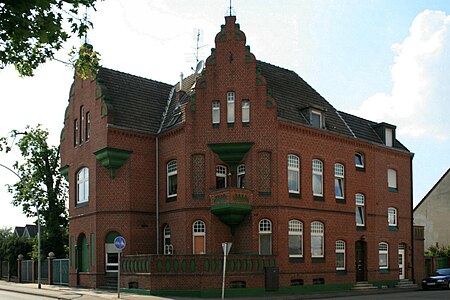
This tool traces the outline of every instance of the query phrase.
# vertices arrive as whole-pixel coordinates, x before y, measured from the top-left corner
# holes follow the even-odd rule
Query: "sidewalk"
[[[42,285],[39,290],[36,283],[17,283],[0,280],[0,290],[8,291],[65,300],[74,299],[88,300],[109,299],[118,299],[118,295],[117,291],[91,289],[72,287],[53,285]],[[390,288],[386,289],[379,289],[368,291],[349,291],[333,293],[320,293],[304,295],[281,295],[269,297],[264,297],[264,299],[270,299],[274,300],[281,299],[287,300],[304,299],[327,299],[343,297],[347,297],[365,295],[378,295],[382,297],[383,294],[409,292],[415,289],[407,288]],[[180,297],[167,298],[155,296],[139,295],[120,292],[120,299],[135,300],[195,300],[198,298]],[[254,297],[245,297],[241,298],[230,298],[234,300],[256,300],[262,298]],[[208,299],[215,300],[217,299]]]

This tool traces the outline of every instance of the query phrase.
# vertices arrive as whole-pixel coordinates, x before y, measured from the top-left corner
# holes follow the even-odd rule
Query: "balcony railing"
[[[222,222],[233,227],[241,223],[245,216],[249,214],[252,210],[253,194],[251,190],[233,187],[229,187],[211,192],[209,196],[211,204],[211,212],[219,217]]]

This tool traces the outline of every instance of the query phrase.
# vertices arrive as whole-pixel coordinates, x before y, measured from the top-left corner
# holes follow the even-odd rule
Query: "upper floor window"
[[[290,220],[288,225],[288,232],[289,238],[288,242],[289,252],[289,257],[303,257],[303,223],[298,220]]]
[[[311,255],[313,258],[324,257],[324,224],[316,221],[311,223]]]
[[[388,169],[388,187],[389,191],[394,192],[398,190],[397,187],[397,173],[396,171],[392,169]]]
[[[346,268],[346,263],[345,259],[346,253],[345,255],[346,248],[345,241],[339,240],[337,240],[335,245],[336,257],[336,270],[345,270]]]
[[[397,226],[397,209],[393,208],[394,207],[389,207],[388,210],[388,225],[391,226]]]
[[[335,166],[335,197],[339,199],[343,199],[344,197],[344,167],[342,164],[336,163]]]
[[[242,164],[237,167],[237,187],[240,188],[245,188],[245,164]]]
[[[356,209],[356,226],[365,226],[365,199],[363,194],[358,193],[358,194],[355,195]]]
[[[297,195],[300,191],[300,183],[299,185],[300,178],[299,157],[295,155],[288,155],[288,183],[289,193],[297,193]]]
[[[242,100],[242,123],[249,123],[250,121],[250,101],[248,100]]]
[[[323,128],[323,114],[321,111],[315,110],[311,110],[310,117],[310,122],[312,127],[319,128]]]
[[[393,129],[391,128],[385,128],[385,138],[386,146],[392,147],[393,145]]]
[[[355,166],[358,168],[364,168],[364,155],[360,153],[355,153]]]
[[[206,252],[206,225],[203,221],[199,220],[198,220],[193,223],[193,254],[205,254]]]
[[[169,225],[167,223],[164,227],[163,231],[163,235],[164,241],[163,239],[164,245],[164,255],[172,255],[173,253],[173,247],[171,243],[171,230]]]
[[[382,243],[379,243],[379,268],[382,269],[388,269],[388,244],[384,242],[380,242]]]
[[[312,162],[313,183],[313,195],[316,196],[323,196],[323,162],[315,158]]]
[[[234,123],[235,121],[235,93],[233,92],[228,92],[227,95],[227,122],[230,123]]]
[[[77,174],[76,176],[77,180],[77,192],[76,199],[77,204],[84,203],[88,201],[89,201],[89,170],[87,167],[83,167],[85,168],[80,169]]]
[[[74,146],[77,146],[78,144],[78,139],[79,129],[78,125],[79,127],[78,121],[76,118],[74,121]]]
[[[227,186],[227,169],[225,166],[219,165],[217,166],[216,167],[216,189],[226,188]]]
[[[79,132],[80,136],[79,138],[79,142],[81,145],[84,141],[85,121],[85,111],[84,106],[81,106],[80,109],[80,128]]]
[[[259,254],[262,255],[272,255],[272,225],[271,221],[267,219],[264,219],[259,222]]]
[[[220,102],[218,101],[213,101],[212,104],[212,123],[215,124],[220,124]]]
[[[167,197],[173,197],[177,196],[177,160],[172,160],[167,163]]]
[[[91,123],[90,116],[90,112],[87,112],[86,115],[86,141],[89,141],[90,139],[90,127]]]

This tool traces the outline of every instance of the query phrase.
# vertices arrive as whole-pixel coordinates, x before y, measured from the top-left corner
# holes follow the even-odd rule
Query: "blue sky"
[[[448,75],[450,70],[450,1],[424,0],[280,0],[274,1],[234,0],[232,5],[238,21],[247,38],[247,42],[257,59],[295,71],[332,104],[338,109],[378,122],[384,121],[397,126],[397,136],[415,155],[413,163],[414,181],[414,204],[418,203],[450,166],[450,123],[447,118],[450,112]],[[88,12],[95,28],[88,35],[88,40],[102,56],[102,64],[106,67],[168,83],[177,83],[181,72],[188,76],[195,65],[196,32],[201,31],[199,57],[204,60],[214,46],[214,38],[224,20],[229,0],[166,1],[110,0],[97,3],[97,12]],[[57,144],[63,124],[63,117],[74,72],[61,63],[53,61],[39,68],[34,78],[19,78],[13,68],[0,69],[0,97],[2,104],[0,115],[0,135],[5,137],[11,129],[22,129],[27,125],[41,124],[50,131],[52,144]],[[33,221],[25,219],[19,208],[13,208],[4,184],[16,182],[16,178],[5,170],[0,170],[0,226],[22,226]],[[56,57],[65,61],[71,46],[77,46],[82,42],[74,38]],[[10,165],[19,157],[16,152],[8,155],[0,154],[0,163]]]

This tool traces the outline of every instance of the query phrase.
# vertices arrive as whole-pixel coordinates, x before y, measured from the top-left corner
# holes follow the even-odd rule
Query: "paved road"
[[[450,299],[450,290],[431,290],[427,291],[417,290],[402,293],[382,294],[360,295],[356,296],[342,297],[336,298],[339,300],[370,300],[383,298],[381,299],[385,300],[396,300],[405,299],[409,300],[422,299],[437,299],[441,300],[446,299]],[[330,298],[324,298],[327,299],[332,299]]]
[[[38,300],[53,299],[55,298],[51,298],[40,296],[26,294],[15,292],[0,290],[0,299],[3,300]]]

